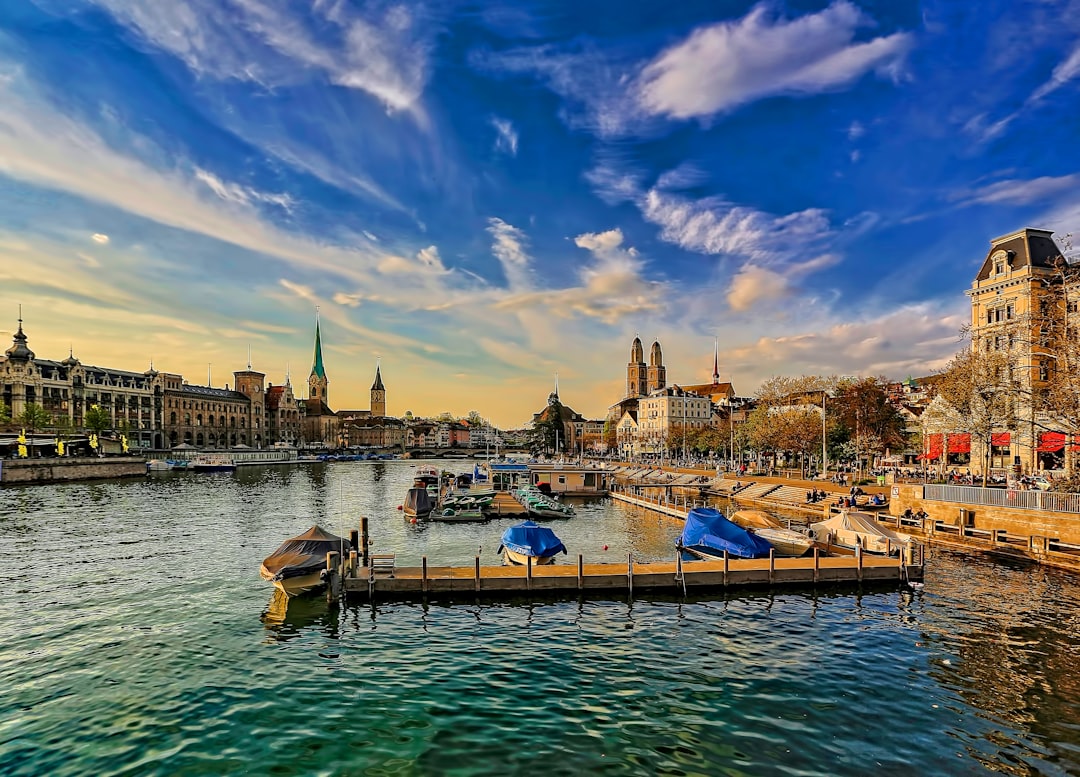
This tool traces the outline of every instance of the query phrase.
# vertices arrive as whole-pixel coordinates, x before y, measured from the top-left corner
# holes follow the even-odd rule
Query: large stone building
[[[328,380],[324,365],[322,352],[320,324],[317,320],[316,326],[313,365],[308,380],[308,398],[302,402],[303,412],[299,445],[311,448],[336,448],[345,446],[346,441],[342,438],[340,420],[335,412],[328,405]]]
[[[1047,303],[1066,304],[1050,293],[1062,280],[1059,262],[1063,261],[1063,252],[1048,230],[1025,228],[994,239],[967,294],[971,300],[971,347],[982,352],[1005,352],[1009,357],[1017,399],[1015,428],[1001,430],[993,435],[990,468],[1002,468],[1018,463],[1027,471],[1056,468],[1062,465],[1065,434],[1055,430],[1054,420],[1038,410],[1035,400],[1045,389],[1056,366],[1057,356],[1046,346],[1040,328]],[[970,454],[973,464],[986,460],[978,440],[972,441],[961,434],[949,435],[949,453],[955,453],[960,445]],[[944,435],[939,435],[938,449],[944,446]],[[929,439],[931,449],[935,439]]]
[[[200,448],[224,448],[236,446],[264,447],[277,442],[293,444],[299,441],[303,409],[294,397],[287,378],[284,386],[265,388],[265,374],[248,368],[234,373],[234,385],[220,388],[189,384],[180,374],[156,371],[152,366],[143,373],[82,364],[72,353],[61,361],[41,359],[30,349],[21,318],[12,344],[0,362],[0,396],[15,419],[24,413],[28,405],[39,405],[51,417],[50,430],[78,436],[85,430],[86,413],[95,406],[108,413],[111,432],[125,434],[132,449],[166,449],[183,443]]]

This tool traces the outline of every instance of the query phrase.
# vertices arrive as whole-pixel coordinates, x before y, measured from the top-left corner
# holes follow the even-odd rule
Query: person
[[[928,516],[920,507],[919,511],[915,514],[915,518],[919,520],[920,522],[926,519]]]
[[[813,491],[808,491],[806,494],[806,503],[813,503],[815,500],[815,495]]]

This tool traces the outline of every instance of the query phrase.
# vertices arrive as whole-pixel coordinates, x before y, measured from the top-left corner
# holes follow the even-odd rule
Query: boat
[[[719,510],[706,507],[695,507],[688,513],[682,535],[677,542],[677,549],[704,561],[722,559],[726,550],[728,555],[739,558],[760,558],[769,556],[772,546],[768,541],[750,532],[726,518]]]
[[[559,518],[569,518],[575,515],[573,507],[562,503],[552,496],[544,493],[535,485],[527,484],[517,488],[516,495],[519,502],[524,506],[531,517],[544,519]]]
[[[864,552],[883,555],[898,555],[901,549],[912,541],[911,536],[898,533],[878,523],[875,517],[869,514],[846,510],[842,510],[826,520],[809,525],[810,535],[820,545],[854,552],[858,545]]]
[[[170,471],[173,467],[172,463],[167,460],[161,459],[151,459],[147,461],[147,472],[153,472]]]
[[[262,562],[260,573],[263,579],[270,581],[279,589],[289,596],[293,596],[320,588],[325,584],[322,574],[326,567],[326,554],[335,551],[344,555],[351,547],[349,540],[331,534],[315,524],[305,533],[287,540]]]
[[[428,517],[430,521],[447,522],[472,522],[485,520],[485,517],[481,509],[477,508],[459,507],[451,507],[447,506],[440,509],[433,510]]]
[[[188,469],[198,472],[216,472],[233,471],[236,469],[236,465],[230,456],[226,454],[204,454],[191,459]]]
[[[499,550],[508,564],[525,565],[530,562],[534,565],[552,564],[559,552],[566,554],[567,550],[551,528],[541,526],[530,520],[509,527],[503,534]]]
[[[427,488],[421,485],[414,485],[407,492],[402,508],[406,518],[417,519],[427,518],[431,513],[435,507],[435,503]]]
[[[763,538],[771,544],[779,556],[802,556],[814,546],[814,540],[807,535],[783,526],[776,518],[761,510],[737,510],[729,516],[731,521]]]

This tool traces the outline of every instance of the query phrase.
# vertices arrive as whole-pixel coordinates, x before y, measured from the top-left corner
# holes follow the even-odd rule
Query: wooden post
[[[857,541],[855,549],[857,573],[857,578],[860,583],[863,579],[863,551],[861,543]]]
[[[775,576],[775,549],[770,547],[769,556],[769,581],[771,586],[774,582]]]
[[[583,571],[583,555],[578,553],[577,562],[577,582],[579,592],[583,589],[584,578]]]
[[[527,590],[532,591],[532,556],[527,556],[526,573],[527,586]]]
[[[359,533],[357,529],[352,529],[349,536],[350,544],[353,549],[359,550]]]
[[[368,517],[361,517],[360,542],[360,550],[362,554],[362,562],[365,567],[369,565],[369,547],[370,541],[368,531]]]
[[[427,557],[423,555],[422,560],[422,592],[426,594],[428,590],[428,570]]]
[[[628,573],[628,587],[629,595],[633,597],[633,560],[632,553],[628,553]]]
[[[813,549],[813,581],[815,584],[819,582],[819,548],[815,546]]]
[[[723,584],[726,588],[728,584],[729,568],[729,554],[727,550],[724,550],[723,555]]]
[[[350,551],[349,565],[350,577],[358,577],[358,554],[355,548]]]
[[[474,559],[474,569],[475,587],[475,591],[479,592],[481,589],[480,558],[478,554]]]

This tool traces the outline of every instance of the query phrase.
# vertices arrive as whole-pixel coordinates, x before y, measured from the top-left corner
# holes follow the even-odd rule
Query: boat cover
[[[729,520],[716,509],[704,507],[692,508],[688,515],[679,543],[682,547],[693,548],[720,553],[726,550],[731,555],[743,558],[759,558],[768,556],[772,546],[765,540],[751,533]]]
[[[404,504],[404,511],[408,514],[418,515],[422,516],[430,513],[435,506],[430,494],[425,487],[415,486],[408,490]]]
[[[910,537],[899,534],[878,523],[873,516],[857,512],[842,511],[824,521],[812,524],[810,528],[811,533],[817,541],[852,547],[856,545],[857,538],[865,550],[876,553],[885,553],[890,546],[894,549],[910,541]]]
[[[500,553],[503,547],[523,555],[544,558],[553,556],[560,552],[566,554],[567,550],[552,529],[538,524],[532,521],[528,520],[510,527],[502,534]]]
[[[316,524],[303,534],[287,540],[263,561],[261,573],[265,579],[285,579],[310,573],[325,567],[327,553],[333,551],[345,553],[351,548],[350,541],[327,532]]]
[[[738,510],[732,514],[730,520],[743,528],[752,529],[763,529],[767,528],[776,529],[781,529],[785,528],[777,519],[765,512],[760,510]]]

